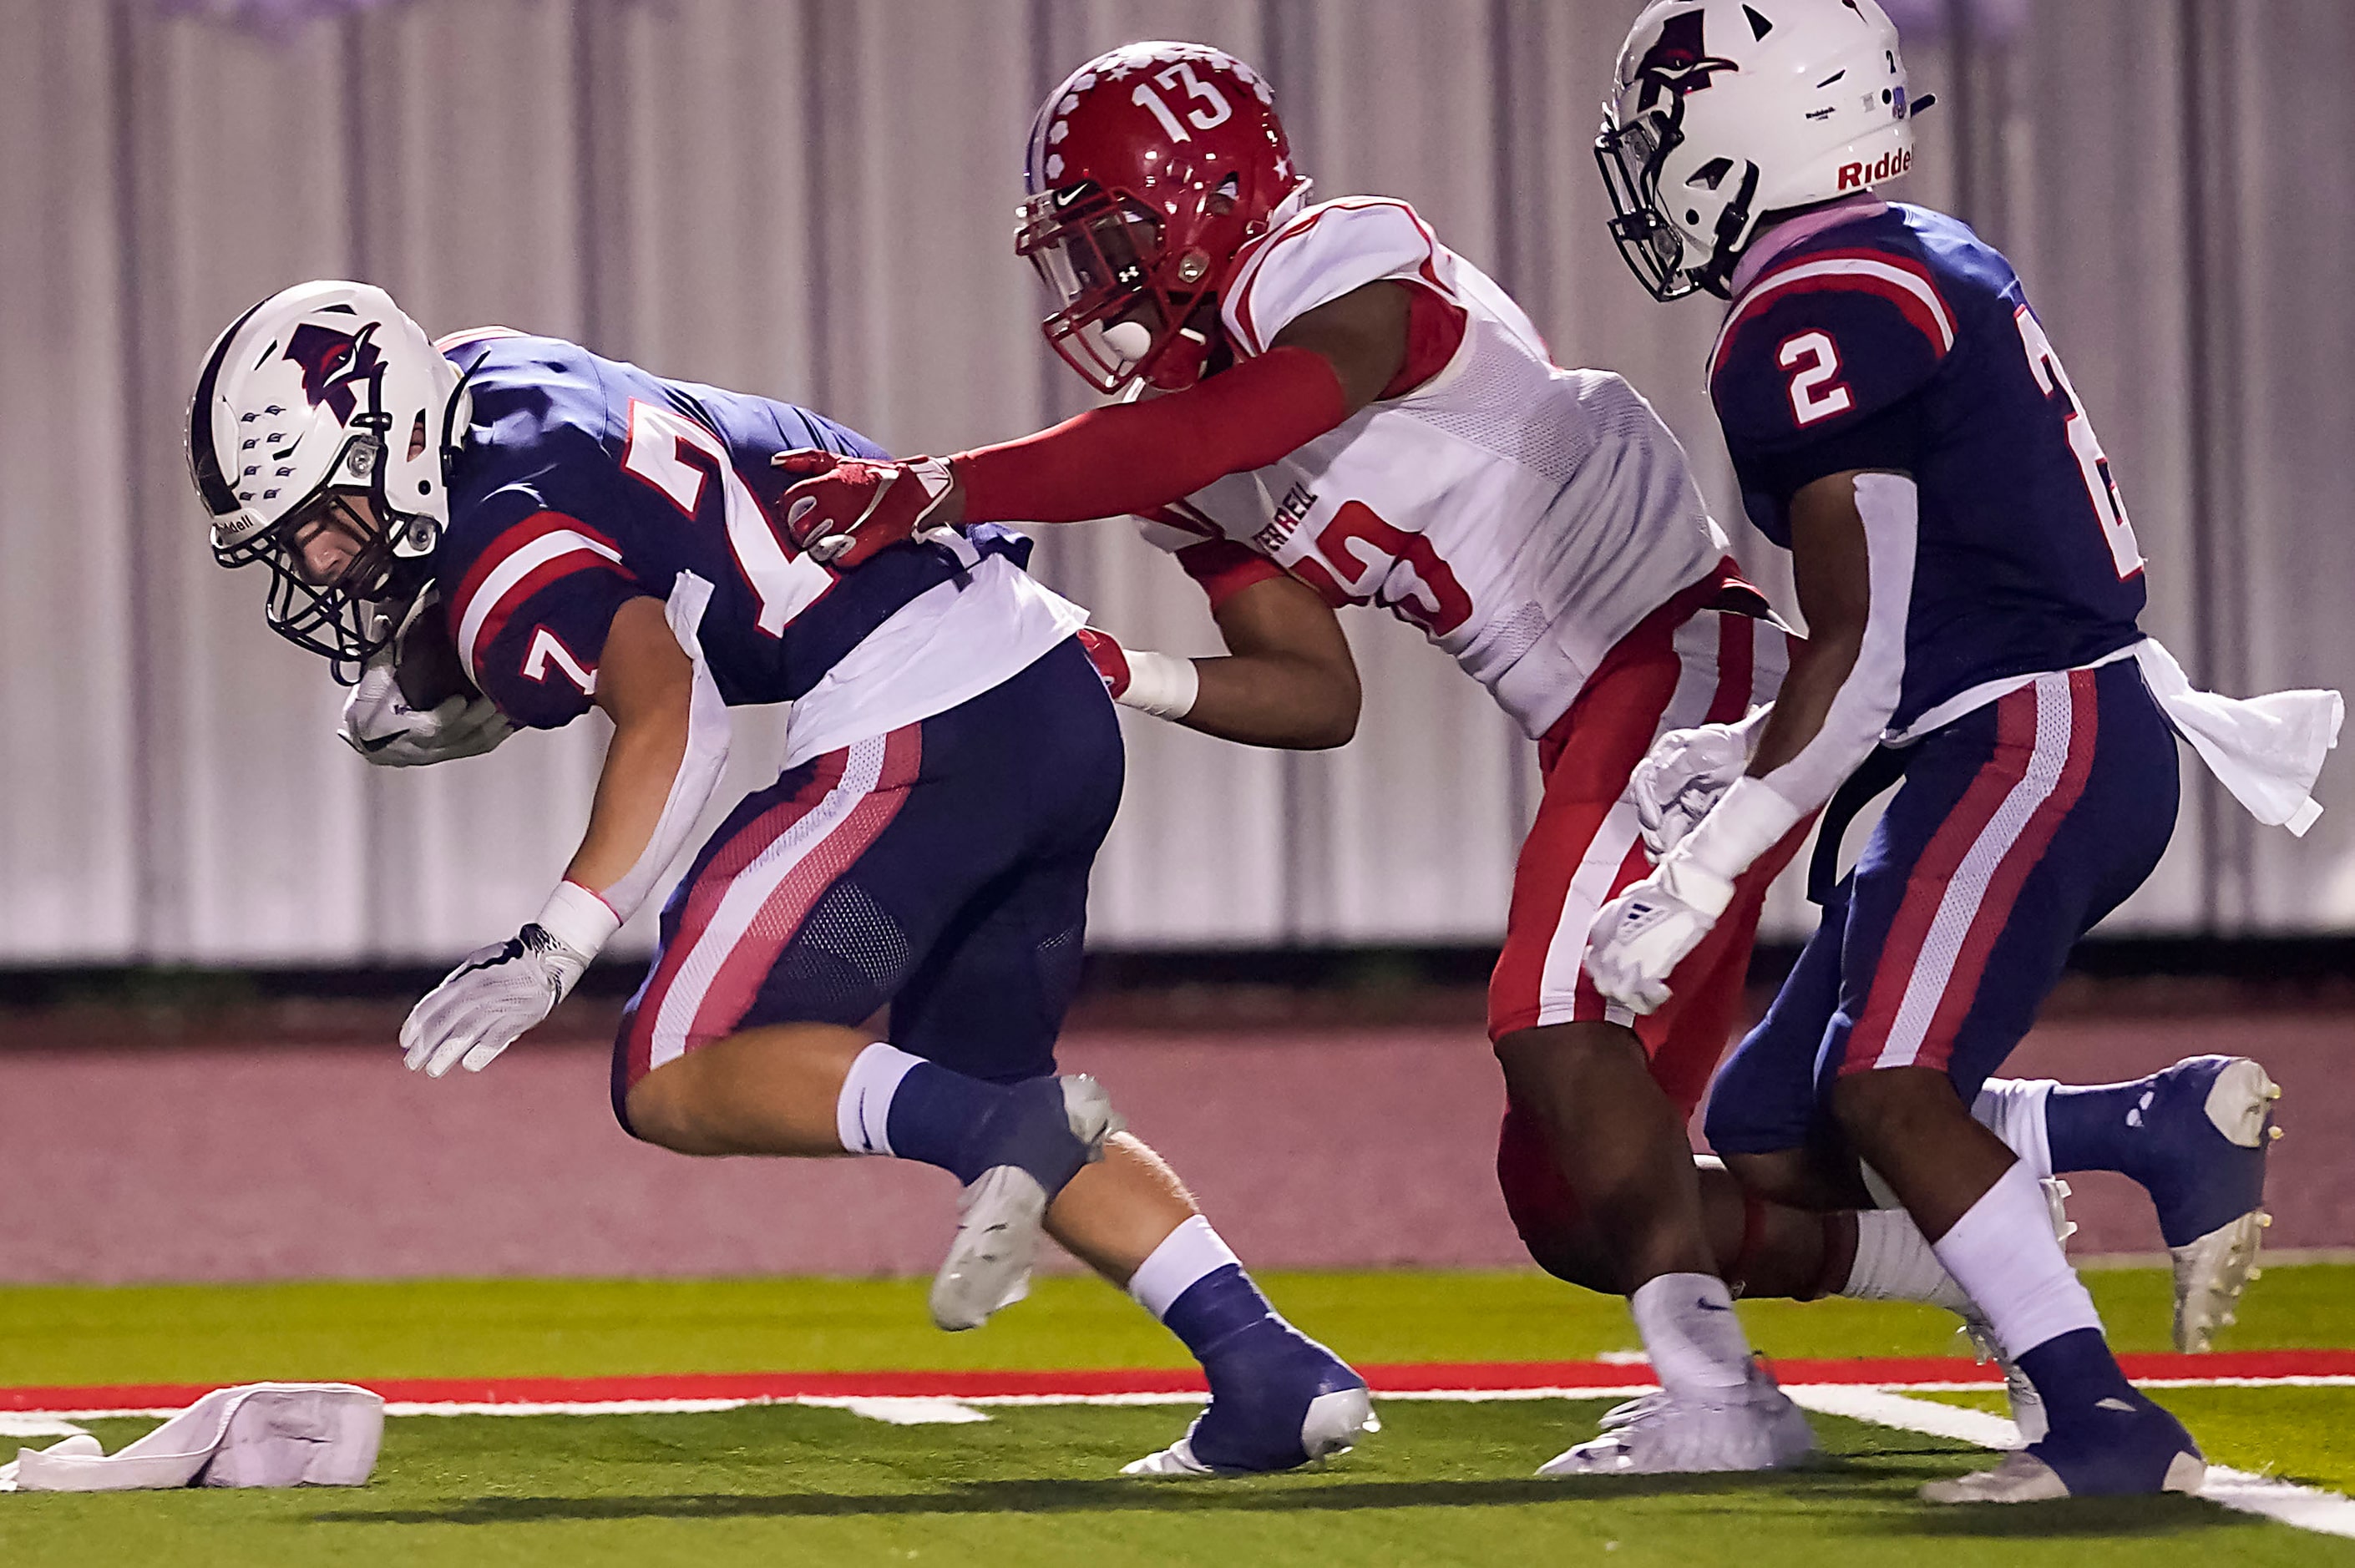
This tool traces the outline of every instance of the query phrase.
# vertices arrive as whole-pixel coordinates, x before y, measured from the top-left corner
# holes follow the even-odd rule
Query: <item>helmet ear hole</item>
[[[427,438],[424,411],[421,409],[414,419],[409,440],[407,454],[408,461],[414,461],[424,452]],[[421,482],[421,490],[430,488]]]
[[[1732,171],[1732,160],[1728,157],[1720,157],[1711,160],[1702,165],[1689,177],[1686,183],[1689,186],[1698,186],[1715,192]]]

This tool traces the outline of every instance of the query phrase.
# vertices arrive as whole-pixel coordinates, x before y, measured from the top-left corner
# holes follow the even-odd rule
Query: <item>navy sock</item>
[[[2046,1130],[2052,1168],[2056,1173],[2093,1171],[2115,1171],[2147,1185],[2145,1166],[2155,1154],[2154,1141],[2138,1114],[2153,1092],[2153,1079],[2146,1078],[2125,1083],[2098,1086],[2055,1086],[2046,1099]]]
[[[2018,1363],[2044,1399],[2056,1431],[2091,1413],[2097,1403],[2110,1398],[2137,1404],[2139,1398],[2123,1373],[2100,1331],[2087,1327],[2065,1332],[2017,1357]]]
[[[1015,1165],[1029,1172],[1050,1196],[1056,1195],[1085,1162],[1087,1150],[1071,1131],[1060,1078],[1050,1075],[1007,1086],[992,1085],[928,1062],[920,1062],[904,1075],[893,1094],[886,1120],[886,1133],[895,1156],[943,1167],[966,1184],[996,1166]]]
[[[1272,1306],[1239,1264],[1227,1264],[1210,1272],[1180,1293],[1163,1315],[1163,1323],[1183,1342],[1199,1361],[1207,1362],[1220,1344],[1240,1331],[1274,1315]]]

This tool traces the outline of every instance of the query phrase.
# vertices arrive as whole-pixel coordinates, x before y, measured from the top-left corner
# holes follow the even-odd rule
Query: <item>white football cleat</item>
[[[1994,1468],[1967,1473],[1954,1479],[1926,1483],[1918,1491],[1922,1500],[1942,1504],[2033,1502],[2066,1499],[2070,1494],[2065,1484],[2050,1466],[2023,1449],[2009,1452]]]
[[[1946,1480],[1923,1484],[1918,1494],[1923,1501],[1943,1504],[2009,1504],[2062,1499],[2074,1496],[2053,1467],[2022,1448],[2008,1453],[1997,1467]],[[2169,1463],[2160,1491],[2197,1495],[2206,1479],[2207,1466],[2197,1453],[2178,1453]]]
[[[979,1326],[996,1311],[1027,1297],[1032,1262],[1050,1198],[1037,1178],[1017,1165],[992,1166],[964,1188],[959,1198],[960,1223],[932,1287],[928,1303],[934,1323],[944,1331],[961,1331]],[[1087,1075],[1065,1075],[1060,1080],[1065,1111],[1072,1134],[1083,1145],[1087,1163],[1101,1160],[1103,1139],[1124,1126],[1101,1085]]]
[[[1301,1425],[1300,1443],[1306,1457],[1302,1464],[1311,1466],[1347,1455],[1363,1436],[1380,1431],[1380,1421],[1373,1409],[1368,1389],[1357,1387],[1332,1391],[1312,1399]],[[1193,1452],[1190,1431],[1169,1446],[1123,1467],[1121,1475],[1138,1478],[1194,1479],[1272,1472],[1219,1468],[1202,1463]]]
[[[2042,1440],[2049,1429],[2049,1419],[2043,1399],[2029,1378],[2004,1351],[1991,1326],[1975,1307],[1964,1314],[1964,1324],[1960,1331],[1972,1346],[1975,1363],[1983,1365],[1992,1361],[2003,1372],[2011,1417],[2023,1446]]]
[[[2203,1213],[2184,1229],[2213,1220],[2218,1208],[2241,1211],[2180,1245],[2169,1245],[2174,1278],[2173,1341],[2179,1352],[2209,1352],[2216,1330],[2234,1324],[2237,1304],[2247,1285],[2261,1277],[2257,1264],[2263,1233],[2273,1222],[2262,1206],[2266,1154],[2282,1131],[2271,1119],[2282,1092],[2260,1064],[2247,1058],[2225,1058],[2210,1081],[2193,1126],[2220,1140],[2192,1144],[2205,1158],[2208,1177],[2198,1188],[2205,1202],[2178,1200],[2185,1213]]]
[[[2179,1352],[2201,1353],[2211,1351],[2215,1330],[2235,1324],[2237,1304],[2247,1285],[2262,1277],[2257,1262],[2263,1234],[2273,1223],[2271,1213],[2259,1210],[2248,1212],[2185,1245],[2170,1248],[2174,1283],[2173,1341]]]
[[[1722,1401],[1707,1401],[1663,1390],[1614,1407],[1602,1419],[1602,1435],[1572,1447],[1539,1468],[1539,1476],[1555,1478],[1582,1476],[1749,1471],[1790,1467],[1806,1460],[1815,1450],[1814,1437],[1803,1413],[1784,1394],[1767,1372],[1753,1364],[1748,1383],[1725,1392]]]

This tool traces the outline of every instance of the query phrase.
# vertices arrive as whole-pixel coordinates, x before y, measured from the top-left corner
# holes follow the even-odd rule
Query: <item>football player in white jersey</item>
[[[1753,1362],[1722,1277],[1732,1268],[1758,1294],[1808,1296],[1849,1285],[1859,1255],[1910,1260],[1867,1272],[1923,1296],[1945,1287],[1926,1249],[1838,1222],[1750,1204],[1716,1171],[1707,1206],[1684,1128],[1733,1024],[1760,898],[1781,859],[1756,867],[1717,939],[1682,971],[1678,1007],[1642,1020],[1607,1005],[1578,971],[1594,911],[1647,868],[1629,776],[1661,733],[1742,718],[1776,690],[1788,635],[1734,568],[1673,436],[1629,384],[1610,373],[1557,368],[1523,312],[1401,201],[1357,197],[1310,206],[1265,83],[1242,62],[1204,46],[1140,42],[1089,62],[1050,96],[1033,128],[1019,245],[1058,296],[1049,340],[1099,390],[1143,394],[1028,439],[943,460],[844,464],[788,492],[782,506],[798,542],[845,567],[912,533],[995,518],[1070,522],[1134,513],[1205,589],[1232,657],[1196,662],[1135,651],[1091,633],[1107,683],[1120,701],[1239,742],[1299,747],[1340,745],[1353,733],[1360,694],[1335,609],[1370,602],[1415,624],[1487,688],[1541,748],[1545,799],[1519,860],[1504,953],[1491,989],[1491,1032],[1510,1092],[1498,1165],[1509,1206],[1538,1259],[1564,1278],[1628,1296],[1676,1412],[1713,1412],[1706,1422],[1647,1419],[1562,1457],[1558,1471],[1758,1468],[1793,1462],[1812,1446],[1804,1418]]]
[[[1550,1474],[1764,1467],[1806,1451],[1805,1424],[1751,1364],[1721,1279],[1754,1296],[1904,1298],[1970,1308],[1903,1213],[1806,1215],[1749,1199],[1721,1170],[1694,1168],[1682,1131],[1732,1030],[1762,890],[1791,845],[1754,866],[1713,941],[1678,970],[1674,1009],[1636,1021],[1577,974],[1588,921],[1746,760],[1742,721],[1778,686],[1786,635],[1732,568],[1672,435],[1618,376],[1557,367],[1517,305],[1400,201],[1359,197],[1310,206],[1266,84],[1241,61],[1202,46],[1141,42],[1083,65],[1050,96],[1032,127],[1020,249],[1058,297],[1048,340],[1095,387],[1133,396],[1041,435],[950,459],[842,465],[784,497],[786,525],[815,551],[847,567],[910,534],[997,517],[1070,522],[1131,512],[1207,590],[1230,657],[1196,661],[1125,649],[1100,631],[1082,632],[1119,701],[1229,739],[1292,748],[1339,746],[1353,734],[1360,693],[1334,610],[1348,603],[1386,606],[1456,657],[1540,746],[1545,799],[1522,853],[1491,1001],[1491,1033],[1509,1086],[1497,1168],[1509,1209],[1536,1259],[1562,1278],[1629,1296],[1668,1392],[1545,1467]]]

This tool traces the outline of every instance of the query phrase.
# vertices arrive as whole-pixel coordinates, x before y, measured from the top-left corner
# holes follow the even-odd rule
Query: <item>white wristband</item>
[[[1199,694],[1199,673],[1193,660],[1146,651],[1124,650],[1129,671],[1129,683],[1115,701],[1157,716],[1172,719],[1183,717],[1194,705]]]
[[[1764,779],[1746,775],[1735,782],[1664,860],[1659,869],[1663,881],[1686,902],[1715,917],[1731,903],[1733,883],[1757,860],[1797,826],[1806,815]]]
[[[592,959],[618,929],[622,920],[595,892],[569,880],[560,883],[533,921],[570,949],[587,959]]]

